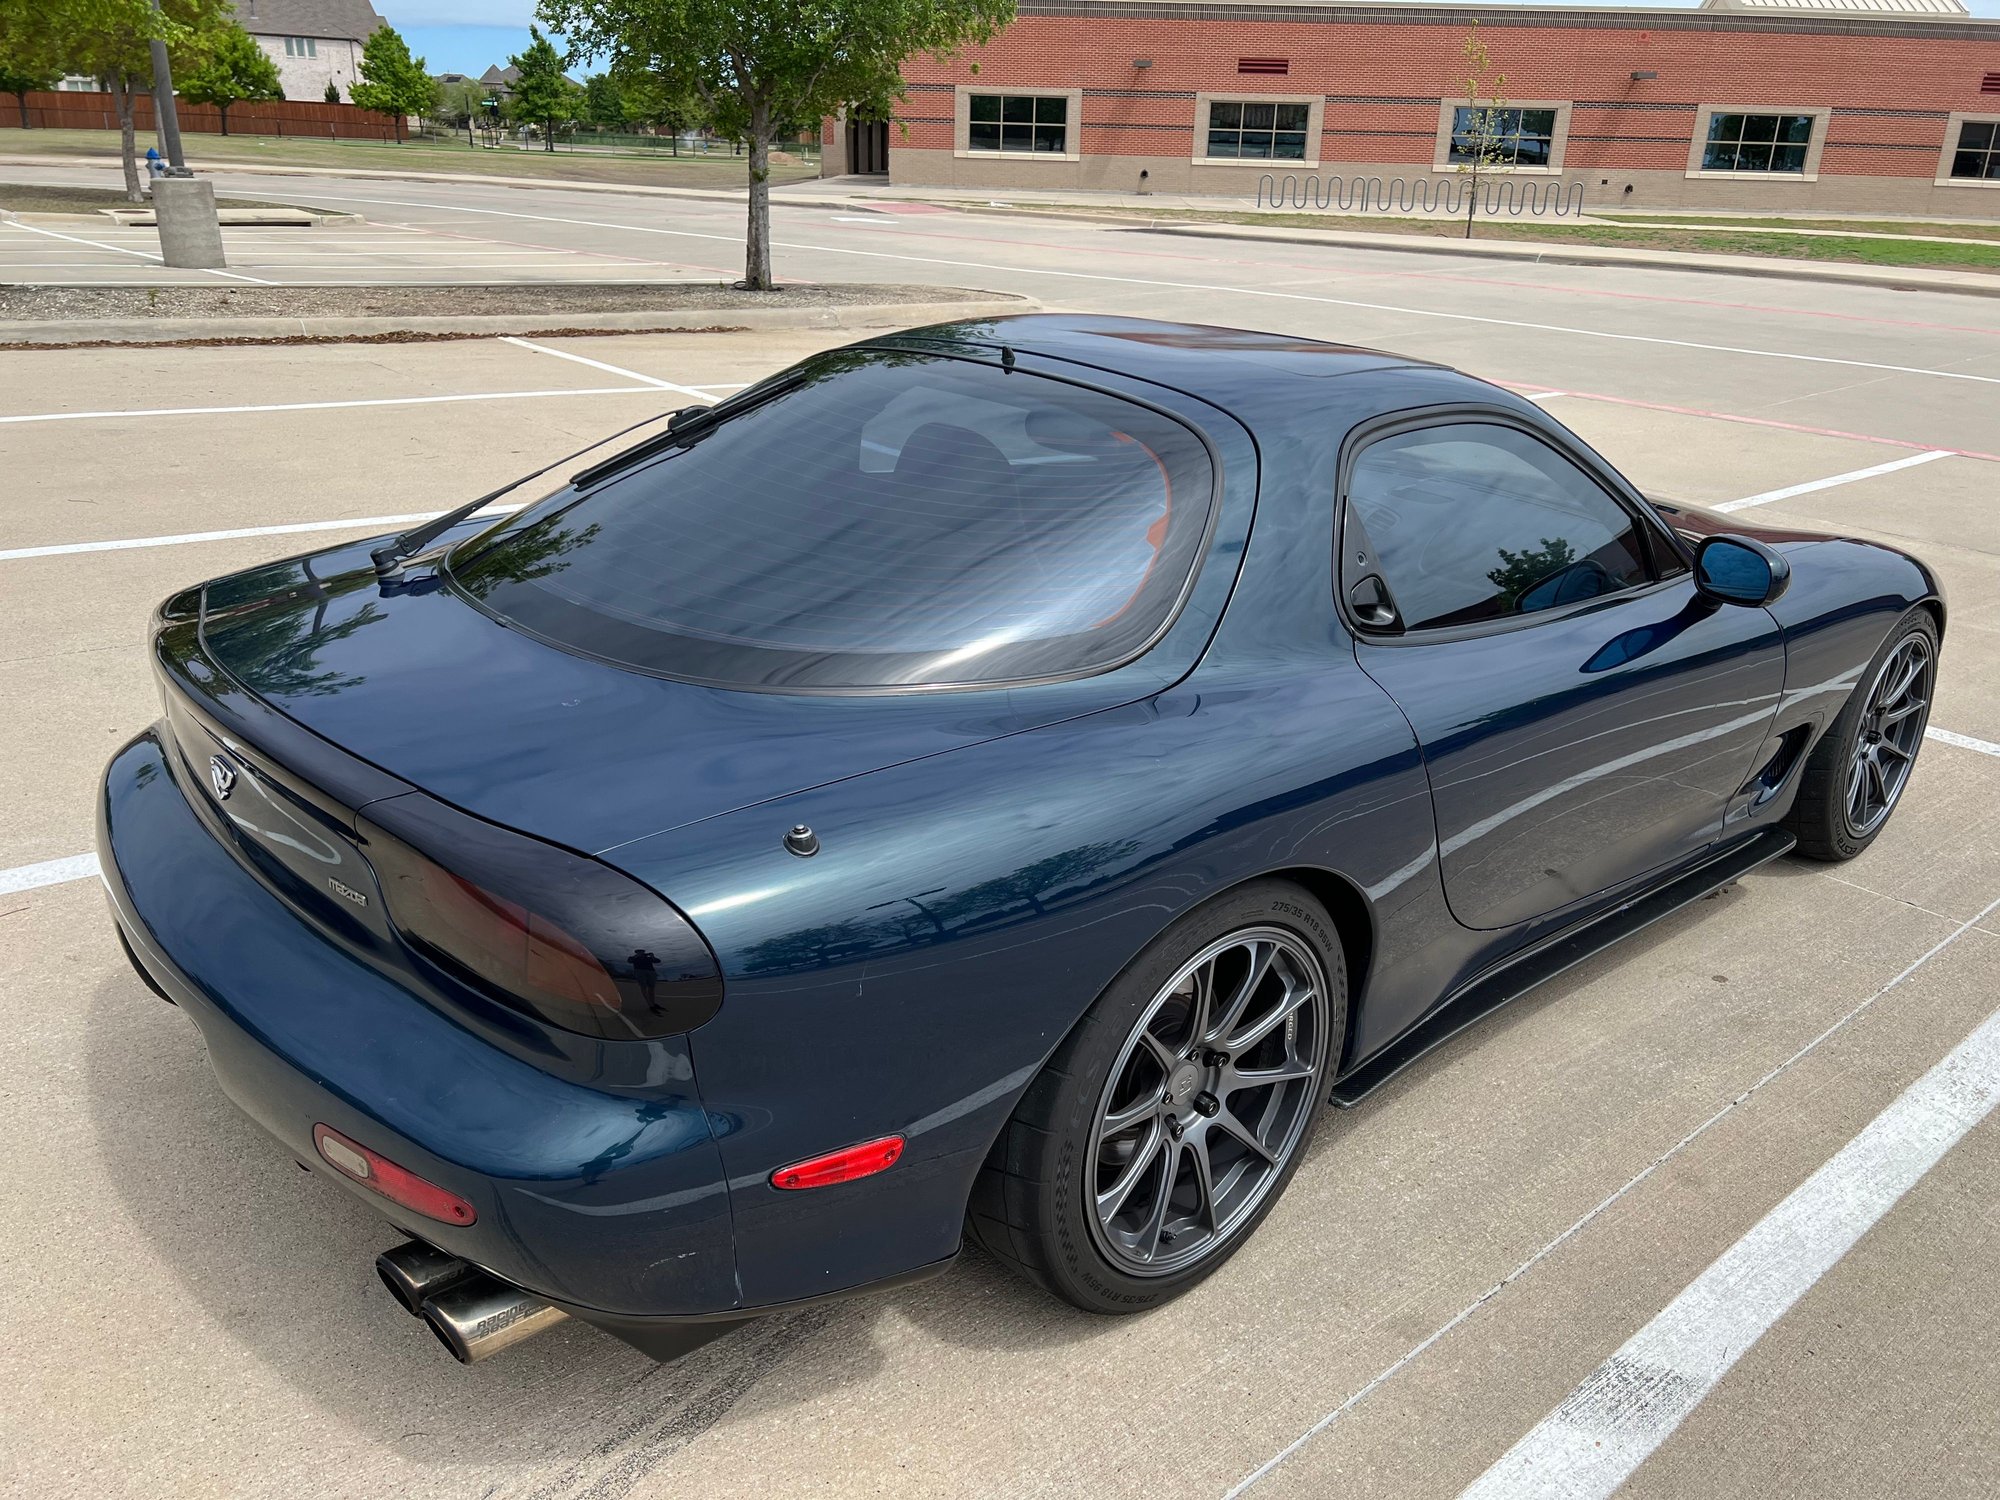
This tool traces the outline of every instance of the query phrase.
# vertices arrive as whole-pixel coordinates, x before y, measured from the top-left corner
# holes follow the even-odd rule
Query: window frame
[[[1687,179],[1765,183],[1817,182],[1832,113],[1832,106],[1816,105],[1755,103],[1749,104],[1724,103],[1699,105],[1694,119],[1685,175]],[[1811,121],[1802,170],[1796,172],[1705,168],[1703,164],[1714,118],[1719,115],[1806,117]]]
[[[1554,112],[1549,161],[1546,165],[1481,165],[1479,172],[1510,175],[1547,176],[1559,174],[1563,169],[1567,150],[1573,102],[1566,100],[1529,99],[1507,101],[1501,108],[1509,110],[1548,110]],[[1492,107],[1466,97],[1441,99],[1439,106],[1439,117],[1433,150],[1432,171],[1439,173],[1460,173],[1469,171],[1468,165],[1451,161],[1451,149],[1457,109]]]
[[[1940,187],[1983,189],[2000,189],[2000,178],[1969,178],[1951,176],[1951,170],[1965,125],[1988,124],[1995,126],[1996,134],[1993,151],[2000,155],[2000,112],[1956,111],[1948,115],[1934,185]]]
[[[590,649],[537,630],[499,612],[451,576],[454,565],[473,562],[526,527],[558,517],[592,497],[603,484],[632,476],[672,458],[672,448],[646,454],[631,464],[606,463],[580,472],[583,485],[569,487],[532,504],[448,547],[438,567],[452,595],[497,623],[566,653],[642,675],[725,691],[806,697],[869,698],[991,693],[1101,678],[1137,666],[1162,645],[1184,618],[1205,574],[1210,570],[1229,494],[1223,454],[1211,434],[1189,414],[1133,388],[1139,381],[1113,383],[1080,375],[1063,363],[1017,356],[1011,367],[998,357],[913,340],[864,347],[875,356],[909,350],[923,355],[1001,370],[1008,369],[1138,407],[1189,432],[1200,445],[1209,466],[1211,481],[1203,530],[1192,551],[1192,563],[1156,629],[1126,654],[1072,671],[972,682],[851,685],[765,684],[676,673]],[[800,369],[843,353],[833,349],[800,362]],[[754,410],[761,401],[747,401],[740,411]],[[1226,606],[1224,602],[1209,623],[1210,631]],[[1192,669],[1191,660],[1175,676]],[[1229,567],[1233,587],[1236,566]]]
[[[1083,126],[1082,109],[1083,92],[1081,88],[1064,89],[990,84],[960,84],[955,87],[954,116],[954,158],[990,162],[1075,162],[1081,160],[1080,141]],[[1064,152],[1010,151],[972,148],[970,144],[971,101],[974,96],[1000,98],[1061,99],[1066,101],[1064,117]]]
[[[1509,409],[1475,403],[1454,403],[1388,413],[1356,425],[1345,438],[1337,466],[1332,589],[1342,625],[1357,642],[1385,646],[1424,645],[1469,639],[1533,628],[1628,600],[1649,597],[1692,578],[1692,554],[1642,495],[1590,449]],[[1350,576],[1348,530],[1352,474],[1359,457],[1376,442],[1417,430],[1471,424],[1504,427],[1538,441],[1575,466],[1633,521],[1651,581],[1621,591],[1519,615],[1455,625],[1408,628],[1390,632],[1367,626],[1354,616],[1347,594],[1360,575]]]
[[[1190,161],[1192,165],[1271,170],[1311,170],[1320,167],[1325,98],[1323,94],[1284,94],[1236,91],[1197,92],[1194,101],[1193,132]],[[1303,158],[1214,157],[1207,154],[1210,111],[1214,104],[1263,104],[1307,106],[1305,154]]]

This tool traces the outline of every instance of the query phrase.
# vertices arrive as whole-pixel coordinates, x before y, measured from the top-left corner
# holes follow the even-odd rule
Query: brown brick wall
[[[1363,7],[1258,7],[1270,20],[1175,14],[1164,4],[1141,16],[1084,1],[1023,0],[1021,16],[991,43],[946,62],[916,58],[905,70],[911,87],[890,143],[897,180],[1125,186],[1141,162],[1163,161],[1182,182],[1154,179],[1155,187],[1199,190],[1200,167],[1191,172],[1196,92],[1325,96],[1320,157],[1325,166],[1430,170],[1442,97],[1464,93],[1466,11],[1406,9],[1392,19]],[[2000,95],[1980,93],[1981,75],[2000,70],[2000,23],[1932,23],[1723,16],[1703,12],[1497,11],[1479,12],[1480,30],[1509,99],[1573,101],[1564,175],[1670,174],[1684,178],[1699,106],[1722,104],[1830,106],[1819,178],[1898,178],[1930,189],[1951,110],[2000,113]],[[954,86],[1083,88],[1079,163],[958,162],[952,169]],[[2000,214],[2000,194],[1941,188],[1964,214]],[[1238,75],[1238,57],[1286,57],[1286,75]]]

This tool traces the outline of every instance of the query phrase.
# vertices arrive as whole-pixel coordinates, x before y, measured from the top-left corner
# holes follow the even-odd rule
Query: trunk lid
[[[385,585],[372,569],[364,543],[262,567],[206,586],[201,634],[203,653],[237,685],[278,712],[388,776],[478,816],[589,853],[822,784],[1107,707],[1163,685],[1128,675],[1014,689],[831,696],[728,690],[675,681],[572,654],[508,628],[427,576]]]

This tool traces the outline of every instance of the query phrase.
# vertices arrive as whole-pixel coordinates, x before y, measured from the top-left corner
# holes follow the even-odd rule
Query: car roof
[[[867,342],[880,346],[955,345],[969,350],[1002,347],[1103,368],[1187,392],[1227,409],[1274,379],[1323,379],[1388,369],[1442,369],[1447,367],[1382,351],[1287,335],[1169,321],[1113,316],[1052,313],[986,318],[932,326]]]

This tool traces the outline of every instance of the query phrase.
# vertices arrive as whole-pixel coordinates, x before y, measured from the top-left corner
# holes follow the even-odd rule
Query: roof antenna
[[[1016,361],[1014,353],[1010,346],[1002,345],[1001,350],[1001,361],[1003,370],[1011,372],[1015,369]]]

